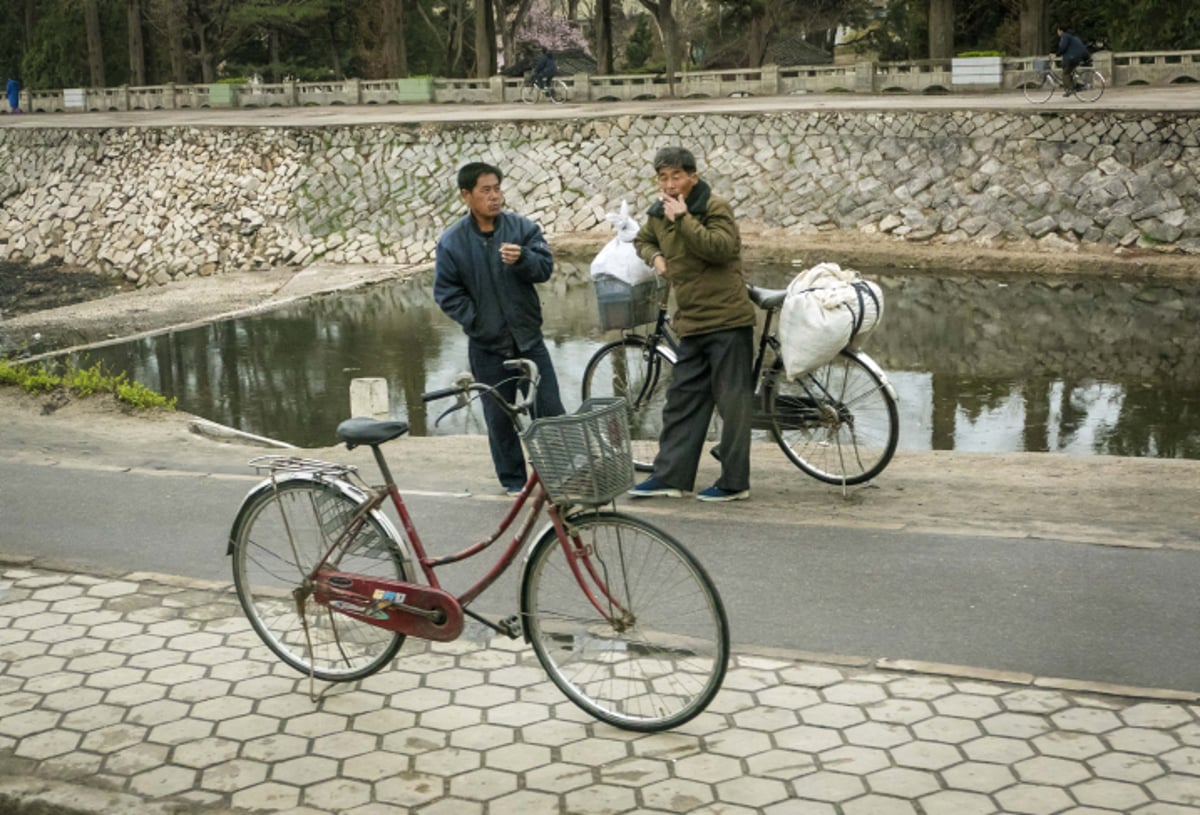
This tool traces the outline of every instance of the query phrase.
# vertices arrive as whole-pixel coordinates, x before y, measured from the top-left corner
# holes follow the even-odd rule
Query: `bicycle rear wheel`
[[[1035,73],[1030,73],[1022,80],[1022,90],[1025,97],[1029,102],[1038,104],[1047,102],[1053,94],[1057,83],[1052,81],[1049,74],[1040,77]]]
[[[262,484],[247,496],[229,534],[236,594],[254,630],[279,658],[298,671],[326,681],[352,681],[373,674],[392,660],[405,638],[401,634],[356,620],[314,600],[309,574],[347,526],[364,497],[350,485],[319,480],[307,475]],[[373,513],[364,518],[350,542],[329,565],[341,571],[407,580],[404,560],[390,524],[382,514]]]
[[[765,396],[765,405],[772,422],[772,434],[789,459],[804,472],[825,483],[850,485],[863,483],[880,474],[890,461],[897,445],[899,428],[898,409],[894,395],[879,372],[857,352],[844,350],[831,361],[794,381],[787,379],[780,360],[773,366]]]
[[[1082,102],[1094,102],[1100,99],[1105,89],[1105,81],[1101,73],[1092,67],[1080,67],[1075,69],[1076,90],[1075,95]]]
[[[547,674],[572,702],[599,720],[630,731],[658,731],[684,724],[704,710],[721,687],[729,655],[728,623],[720,596],[704,569],[677,540],[641,520],[616,512],[595,512],[567,519],[575,550],[569,559],[554,529],[547,529],[532,547],[522,579],[521,604],[525,633]]]
[[[548,86],[548,94],[551,101],[555,104],[561,104],[569,100],[570,96],[570,89],[563,79],[553,79]]]
[[[583,376],[582,396],[584,400],[594,397],[621,397],[627,401],[632,455],[635,469],[649,471],[657,454],[662,423],[662,413],[673,365],[657,348],[653,348],[644,337],[628,336],[604,345],[589,361]]]

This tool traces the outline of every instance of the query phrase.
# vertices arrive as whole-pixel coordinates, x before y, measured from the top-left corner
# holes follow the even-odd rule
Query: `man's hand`
[[[503,243],[500,247],[500,256],[503,263],[510,265],[514,264],[521,258],[522,248],[520,245],[511,243]]]
[[[668,221],[673,222],[677,219],[687,214],[687,209],[685,201],[679,196],[675,196],[663,195],[661,199],[664,207],[664,213]]]

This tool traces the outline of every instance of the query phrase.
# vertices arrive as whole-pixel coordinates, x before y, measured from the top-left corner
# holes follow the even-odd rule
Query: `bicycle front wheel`
[[[1093,68],[1081,67],[1075,70],[1076,87],[1075,96],[1082,102],[1094,102],[1100,99],[1105,89],[1105,81],[1101,73]]]
[[[325,681],[352,681],[373,674],[393,659],[404,639],[403,635],[344,615],[314,599],[309,575],[353,519],[362,500],[359,492],[350,486],[302,476],[265,483],[248,495],[232,528],[230,540],[236,594],[253,628],[272,652],[292,668]],[[364,517],[348,543],[328,564],[339,571],[407,580],[404,560],[388,521],[377,512]]]
[[[837,357],[794,381],[787,379],[780,360],[772,369],[765,397],[775,439],[789,459],[804,472],[825,483],[854,485],[866,482],[881,473],[890,461],[897,445],[899,429],[898,409],[895,397],[881,375],[856,352],[843,350]]]
[[[1029,73],[1022,82],[1022,91],[1028,102],[1038,104],[1047,102],[1053,94],[1056,86],[1048,74],[1039,78],[1036,73]]]
[[[677,540],[643,521],[615,512],[595,512],[567,519],[572,551],[569,558],[554,529],[547,530],[532,547],[522,581],[521,603],[526,636],[552,681],[581,709],[612,726],[635,731],[659,731],[683,724],[703,711],[721,688],[729,655],[728,623],[720,597],[708,574]]]
[[[521,89],[521,99],[524,104],[532,104],[536,102],[540,95],[540,89],[535,85],[531,83],[525,83]]]
[[[604,345],[589,361],[583,376],[582,396],[584,400],[594,397],[621,397],[627,402],[632,455],[635,468],[642,471],[650,471],[658,450],[662,421],[662,413],[673,365],[659,350],[642,337],[629,336]]]
[[[570,89],[563,79],[555,79],[550,84],[548,90],[549,97],[554,104],[561,104],[569,100],[570,96]]]

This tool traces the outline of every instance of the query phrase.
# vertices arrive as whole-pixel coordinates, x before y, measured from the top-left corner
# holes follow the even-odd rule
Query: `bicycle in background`
[[[352,466],[282,455],[262,456],[250,463],[268,476],[245,497],[231,529],[228,545],[237,596],[255,632],[283,662],[315,679],[352,682],[378,672],[394,658],[407,635],[442,642],[460,637],[466,616],[512,639],[524,637],[554,684],[575,704],[599,720],[630,731],[658,731],[684,724],[705,709],[721,687],[729,656],[729,627],[721,598],[703,566],[674,538],[643,520],[601,507],[633,485],[625,405],[617,400],[595,400],[571,415],[534,420],[522,432],[531,465],[527,482],[492,535],[453,554],[434,556],[427,551],[381,451],[382,445],[408,432],[408,422],[352,418],[339,424],[336,437],[349,448],[368,445],[385,483],[369,486]],[[536,398],[537,368],[527,359],[506,363],[526,385],[512,405],[495,389],[463,377],[452,387],[422,395],[425,401],[455,397],[454,411],[477,398],[495,398],[519,428]],[[488,572],[459,596],[441,588],[438,568],[466,561],[496,543],[511,527],[515,533]],[[514,615],[493,621],[469,606],[525,552]],[[389,498],[405,532],[402,538],[382,510]],[[525,545],[542,516],[549,521]]]
[[[768,432],[792,463],[807,474],[823,482],[843,486],[861,484],[879,475],[891,460],[898,442],[899,424],[896,394],[881,368],[863,352],[847,348],[825,364],[793,380],[784,371],[780,343],[771,325],[788,292],[749,286],[750,299],[766,313],[752,372],[756,383],[754,429]],[[662,412],[678,350],[665,303],[660,302],[656,320],[648,334],[625,328],[623,337],[603,345],[590,359],[583,375],[582,398],[621,397],[628,407],[632,455],[637,469],[650,472],[657,451]],[[708,439],[719,439],[716,412]]]
[[[570,99],[570,88],[563,79],[555,78],[534,82],[531,77],[527,77],[521,89],[521,100],[527,104],[535,104],[544,98],[555,104],[562,104]]]
[[[1033,59],[1033,71],[1022,80],[1021,88],[1025,97],[1031,103],[1045,103],[1052,97],[1057,89],[1065,87],[1064,81],[1048,58]],[[1094,102],[1100,99],[1104,92],[1106,83],[1101,73],[1088,62],[1078,65],[1074,70],[1075,87],[1072,94],[1081,102]]]

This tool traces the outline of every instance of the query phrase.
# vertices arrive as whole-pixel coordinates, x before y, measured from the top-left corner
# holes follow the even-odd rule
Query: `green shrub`
[[[956,55],[961,58],[980,57],[1003,57],[1007,55],[1001,51],[991,51],[981,50],[979,51],[965,51]]]
[[[47,393],[62,387],[81,397],[89,396],[98,393],[111,393],[119,400],[136,409],[154,409],[175,410],[178,398],[167,398],[140,383],[129,381],[126,374],[111,375],[104,373],[99,362],[85,369],[71,363],[66,364],[63,373],[56,373],[52,368],[41,365],[14,363],[0,359],[0,384],[19,387],[31,394]]]

